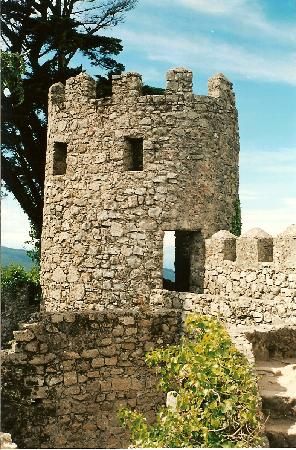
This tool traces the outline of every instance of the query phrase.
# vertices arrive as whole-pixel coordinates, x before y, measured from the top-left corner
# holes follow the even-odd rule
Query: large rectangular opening
[[[169,290],[180,292],[190,292],[201,293],[203,291],[205,256],[204,241],[201,231],[180,230],[174,231],[166,231],[164,236],[163,255],[163,288]]]

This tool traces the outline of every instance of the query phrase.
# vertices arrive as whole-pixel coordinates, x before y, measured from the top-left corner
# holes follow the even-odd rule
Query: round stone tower
[[[142,80],[138,73],[128,73],[112,77],[112,97],[96,99],[96,82],[84,72],[68,80],[65,87],[60,83],[52,86],[49,95],[49,114],[44,216],[42,242],[42,278],[44,306],[47,311],[63,310],[100,309],[108,307],[134,307],[148,303],[151,290],[162,286],[163,237],[166,230],[176,231],[176,290],[202,292],[202,277],[204,262],[204,239],[221,229],[230,230],[238,197],[238,166],[239,144],[237,115],[232,85],[221,73],[209,80],[208,96],[200,96],[192,94],[192,72],[179,67],[168,72],[166,89],[164,95],[142,95]]]

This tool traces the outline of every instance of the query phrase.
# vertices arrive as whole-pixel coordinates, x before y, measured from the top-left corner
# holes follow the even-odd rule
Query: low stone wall
[[[227,231],[219,231],[206,241],[206,259],[204,281],[204,294],[217,295],[232,298],[245,297],[264,300],[268,304],[271,300],[275,303],[282,303],[284,298],[287,303],[296,302],[296,225],[291,225],[285,231],[274,238],[262,230],[257,228],[249,231],[238,238]]]
[[[51,314],[42,314],[39,322],[24,325],[20,331],[15,332],[15,344],[13,349],[4,351],[2,374],[2,383],[3,429],[11,434],[17,445],[22,448],[106,448],[123,447],[128,444],[128,436],[118,423],[117,414],[118,408],[125,404],[145,412],[146,417],[152,419],[157,408],[164,400],[161,393],[156,389],[157,380],[154,371],[147,368],[144,359],[145,352],[154,347],[177,342],[180,335],[181,319],[180,311],[150,311],[136,310],[130,311],[114,310],[110,312]]]
[[[296,297],[296,269],[284,270],[280,268],[275,268],[272,263],[265,263],[257,264],[251,269],[240,267],[237,263],[225,260],[223,265],[215,267],[207,266],[205,273],[205,286],[204,293],[234,297],[242,296],[249,297],[253,297],[257,299],[274,299],[282,297],[288,299],[292,299]]]
[[[184,293],[180,293],[172,291],[158,290],[154,290],[151,295],[150,301],[153,308],[175,308],[181,310],[185,315],[191,312],[197,312],[202,314],[216,316],[221,318],[226,323],[238,326],[249,326],[251,327],[259,325],[296,325],[296,301],[290,297],[281,297],[266,299],[240,296],[234,297],[219,295]]]
[[[252,346],[252,351],[256,360],[268,360],[272,358],[295,358],[296,340],[296,326],[278,327],[274,327],[266,326],[268,327],[263,327],[253,330],[246,330],[245,335]]]
[[[1,345],[3,349],[9,345],[9,341],[13,339],[13,331],[18,329],[19,322],[27,322],[33,313],[37,313],[40,308],[40,289],[36,286],[32,284],[23,284],[25,285],[9,287],[5,286],[1,288]]]

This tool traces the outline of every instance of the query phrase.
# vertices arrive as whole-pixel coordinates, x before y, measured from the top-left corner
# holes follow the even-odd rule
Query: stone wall
[[[31,283],[29,284],[25,284],[18,286],[3,286],[1,290],[1,347],[3,348],[9,346],[9,341],[13,339],[13,331],[18,329],[19,322],[27,322],[33,314],[34,315],[39,312],[40,304],[40,293],[38,287]]]
[[[24,325],[20,331],[16,331],[14,348],[3,352],[2,385],[2,428],[9,433],[20,448],[111,448],[128,446],[127,434],[119,425],[117,417],[118,408],[125,404],[143,411],[151,421],[158,405],[165,401],[156,387],[156,378],[154,372],[145,366],[144,355],[149,349],[176,342],[180,334],[180,311],[161,311],[156,312],[140,310],[114,310],[102,312],[86,313],[43,314],[39,322]]]
[[[278,309],[283,308],[282,314],[287,309],[295,313],[296,304],[296,225],[291,225],[285,231],[274,238],[260,229],[254,229],[237,238],[226,231],[220,231],[206,241],[206,255],[204,293],[207,294],[232,298],[245,297],[254,299],[254,303],[261,304],[267,308],[273,307]]]
[[[222,295],[199,294],[189,293],[180,293],[172,291],[154,290],[151,295],[150,301],[153,308],[176,308],[181,310],[184,315],[193,312],[219,317],[226,323],[233,325],[254,327],[259,324],[271,325],[278,326],[279,324],[286,325],[296,325],[296,311],[295,300],[285,298],[265,300],[259,299],[252,297],[226,297]]]
[[[185,69],[174,69],[167,74],[167,87],[164,95],[141,95],[141,76],[133,73],[113,77],[112,97],[95,99],[95,81],[85,73],[51,87],[49,98],[49,114],[44,216],[42,240],[42,284],[44,301],[38,322],[25,324],[16,332],[13,348],[4,352],[2,376],[3,427],[21,448],[122,448],[128,444],[128,435],[118,424],[117,413],[119,406],[128,405],[144,412],[152,421],[156,408],[165,401],[156,387],[156,375],[144,364],[145,351],[179,341],[184,317],[193,311],[220,317],[231,330],[238,347],[250,355],[252,346],[239,329],[296,325],[295,288],[296,237],[295,225],[274,239],[261,230],[253,230],[238,239],[229,233],[238,195],[238,136],[237,115],[231,83],[221,74],[209,79],[209,96],[197,96],[192,93],[192,73]],[[176,231],[176,268],[186,262],[191,273],[186,286],[178,273],[175,286],[189,293],[162,290],[163,235],[166,230]]]
[[[162,288],[163,237],[166,230],[198,231],[203,240],[222,228],[230,229],[238,193],[238,154],[239,148],[237,114],[231,83],[221,74],[210,79],[208,96],[193,95],[192,90],[192,73],[185,69],[175,69],[167,73],[167,87],[164,95],[141,95],[142,80],[139,74],[129,73],[113,77],[112,97],[95,99],[95,81],[84,73],[67,81],[65,86],[58,84],[52,86],[49,96],[49,114],[44,216],[42,242],[42,277],[44,305],[46,311],[96,309],[131,306],[148,303],[151,289]],[[202,289],[204,245],[199,245],[198,264],[195,268],[190,290],[197,293]],[[139,163],[143,152],[143,161]]]

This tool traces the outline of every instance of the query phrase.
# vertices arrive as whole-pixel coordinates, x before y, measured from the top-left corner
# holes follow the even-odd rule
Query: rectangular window
[[[171,290],[179,292],[192,292],[199,293],[203,292],[204,270],[205,261],[204,263],[205,254],[203,237],[201,231],[177,230],[175,232],[171,231],[165,232],[163,250],[164,250],[163,259],[163,288],[167,290]]]
[[[66,173],[67,163],[67,144],[63,142],[55,142],[54,144],[53,159],[53,175],[63,175]]]
[[[127,171],[143,171],[143,138],[126,138],[126,144],[124,152],[124,169]]]

